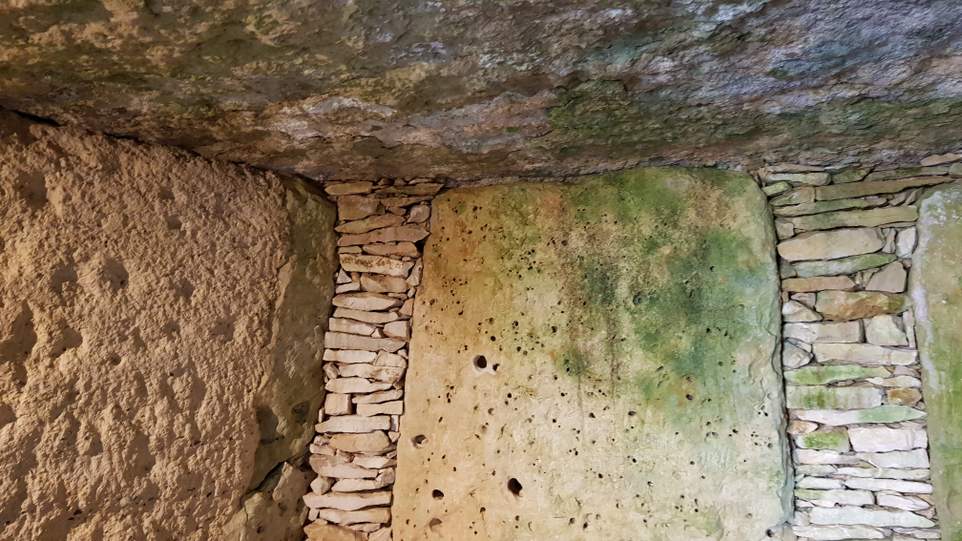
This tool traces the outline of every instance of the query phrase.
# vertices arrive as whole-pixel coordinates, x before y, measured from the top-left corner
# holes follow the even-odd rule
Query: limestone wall
[[[420,294],[416,301],[393,505],[394,541],[424,539],[547,540],[708,540],[757,541],[770,538],[789,517],[781,379],[777,365],[777,283],[770,223],[763,196],[749,176],[709,170],[647,169],[580,180],[577,184],[519,184],[450,190],[435,199]]]
[[[303,186],[282,182],[278,177],[159,148],[30,123],[6,115],[0,119],[0,471],[0,539],[108,539],[296,539],[307,512],[299,500],[311,478],[296,466],[312,434],[311,419],[321,400],[322,377],[318,354],[333,286],[333,207]]]
[[[783,362],[796,477],[794,530],[800,540],[939,539],[939,522],[932,494],[937,488],[950,509],[957,479],[930,470],[929,437],[940,443],[932,448],[932,462],[956,460],[958,440],[951,404],[958,404],[957,388],[947,381],[959,373],[942,351],[949,344],[943,341],[934,351],[938,367],[923,374],[916,337],[916,312],[907,293],[907,276],[929,283],[936,292],[945,292],[945,280],[959,277],[945,257],[955,257],[959,247],[940,239],[914,258],[930,271],[921,280],[912,259],[917,242],[918,203],[924,188],[954,181],[962,171],[952,163],[959,155],[928,157],[919,168],[772,166],[759,172],[775,214],[782,281]],[[936,337],[957,337],[956,315],[929,324],[944,332]],[[932,210],[929,221],[946,221],[943,211]],[[940,414],[929,419],[930,405]],[[923,399],[923,381],[928,388]]]

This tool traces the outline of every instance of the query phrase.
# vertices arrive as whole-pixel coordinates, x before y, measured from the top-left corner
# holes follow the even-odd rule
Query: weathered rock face
[[[299,501],[310,479],[296,464],[312,434],[311,420],[321,401],[322,376],[317,358],[333,286],[334,208],[298,184],[285,184],[279,178],[162,149],[4,118],[0,118],[0,395],[0,539],[297,539],[306,513]]]
[[[858,153],[884,156],[942,150],[962,138],[962,75],[961,4],[955,0],[800,1],[724,0],[610,2],[594,0],[542,0],[530,2],[428,2],[361,0],[349,2],[216,2],[203,5],[165,0],[134,2],[79,0],[57,3],[26,0],[0,10],[0,101],[4,106],[101,130],[184,146],[208,155],[321,177],[446,175],[457,178],[592,172],[641,161],[752,161],[762,157],[824,160]]]
[[[426,251],[423,285],[416,302],[393,513],[395,539],[445,539],[542,540],[547,539],[760,540],[787,519],[788,498],[780,374],[772,361],[778,345],[777,280],[764,198],[749,177],[709,170],[643,169],[592,178],[578,184],[520,184],[451,190],[436,199]]]
[[[962,361],[959,353],[962,349],[962,253],[958,250],[962,244],[962,184],[957,183],[936,189],[922,203],[919,224],[919,245],[914,257],[912,277],[913,296],[919,317],[918,334],[924,372],[924,394],[928,409],[933,480],[936,501],[942,527],[942,538],[954,541],[962,538]]]

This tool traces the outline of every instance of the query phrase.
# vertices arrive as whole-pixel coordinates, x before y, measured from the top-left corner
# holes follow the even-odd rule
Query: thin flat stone
[[[828,172],[791,172],[789,173],[772,173],[767,176],[768,182],[786,182],[817,186],[828,184],[830,181]]]
[[[853,505],[857,506],[870,505],[874,504],[874,499],[872,493],[867,491],[859,490],[830,489],[826,490],[812,489],[799,489],[794,492],[797,498],[811,502],[818,506],[831,507],[835,505]]]
[[[328,323],[328,330],[335,332],[340,332],[367,336],[371,336],[377,328],[376,326],[350,319],[334,318],[329,318]]]
[[[920,419],[926,416],[925,412],[905,406],[889,405],[884,405],[873,408],[851,410],[819,409],[798,410],[793,413],[798,419],[815,422],[830,426],[842,426],[858,424],[885,424]]]
[[[347,293],[335,296],[332,300],[332,304],[337,307],[363,311],[377,311],[386,310],[400,305],[402,301],[390,296],[372,292],[361,292],[359,293]]]
[[[340,378],[329,380],[325,384],[325,389],[330,392],[345,394],[366,394],[389,389],[393,386],[389,383],[377,383],[371,382],[363,378],[353,377],[348,378]],[[355,397],[355,404],[357,398]]]
[[[355,364],[343,365],[339,368],[339,372],[342,377],[357,377],[369,379],[393,384],[398,382],[403,376],[404,372],[404,368],[391,366],[376,366],[373,364],[357,363]]]
[[[823,290],[847,290],[855,288],[855,282],[850,278],[846,276],[829,276],[827,277],[801,278],[790,278],[782,280],[782,290],[788,292],[815,292]]]
[[[850,274],[864,270],[883,266],[896,260],[896,255],[885,253],[873,253],[825,261],[806,261],[794,263],[794,270],[798,277],[805,278],[820,276],[830,276]]]
[[[342,246],[363,245],[377,243],[404,242],[416,242],[421,240],[428,236],[428,231],[419,225],[404,225],[379,229],[365,233],[353,235],[341,235],[338,240],[338,246]],[[892,207],[895,208],[905,208],[903,207]]]
[[[806,365],[812,360],[813,354],[799,347],[788,341],[784,341],[783,344],[782,356],[783,366],[788,369],[801,367]]]
[[[869,198],[846,199],[831,201],[823,201],[811,203],[807,203],[791,206],[777,207],[773,209],[774,216],[784,217],[793,217],[824,213],[857,208],[869,208],[885,204],[887,200],[882,197],[867,197]]]
[[[420,253],[415,244],[411,242],[394,242],[390,243],[385,243],[365,244],[362,248],[364,253],[382,256],[413,257],[419,257]]]
[[[791,190],[792,186],[788,182],[782,181],[772,184],[768,185],[762,188],[763,193],[767,196],[772,197],[779,195],[790,190]]]
[[[351,397],[349,394],[327,393],[324,400],[323,412],[327,415],[345,415],[351,413]]]
[[[834,361],[873,365],[911,365],[917,361],[917,351],[891,348],[867,344],[839,344],[823,343],[813,345],[813,351],[817,360],[822,363]]]
[[[858,453],[856,456],[860,459],[879,468],[928,468],[930,465],[928,454],[925,449],[916,449],[911,451],[901,451],[870,453]]]
[[[853,449],[858,452],[882,452],[911,450],[919,448],[923,449],[927,447],[928,442],[926,430],[918,428],[900,428],[896,429],[884,427],[854,427],[849,429],[849,434]]]
[[[808,366],[795,370],[785,371],[784,376],[787,382],[797,385],[822,385],[842,381],[867,379],[874,377],[885,377],[889,375],[889,371],[882,367],[866,367],[858,365],[820,365],[818,366]]]
[[[366,433],[357,433],[335,434],[330,439],[330,446],[340,451],[356,453],[379,454],[391,449],[393,445],[388,438],[385,432],[381,431]],[[358,411],[359,415],[366,416],[370,415],[363,415]]]
[[[888,536],[884,531],[866,526],[820,526],[807,525],[803,526],[793,526],[792,531],[796,536],[814,541],[836,541],[857,540],[883,539]]]
[[[831,229],[843,227],[875,227],[887,224],[903,222],[912,222],[918,219],[918,208],[913,206],[898,206],[894,207],[886,207],[863,210],[855,210],[832,212],[789,218],[796,231],[807,231]]]
[[[851,506],[831,508],[813,508],[810,514],[810,519],[813,524],[820,525],[862,525],[884,527],[896,526],[925,528],[934,526],[934,522],[922,516],[910,512],[874,510]]]
[[[377,353],[371,351],[357,350],[339,350],[325,349],[323,356],[323,360],[328,361],[334,361],[342,363],[371,363],[377,357]]]
[[[413,266],[415,262],[403,261],[384,256],[360,254],[347,254],[343,253],[339,255],[341,267],[345,270],[351,272],[365,272],[395,276],[406,277]]]
[[[862,337],[861,323],[856,321],[848,322],[810,323],[786,323],[783,328],[783,337],[792,338],[809,343],[821,342],[842,343],[852,343],[861,341]]]
[[[404,293],[409,288],[404,278],[393,276],[369,274],[362,274],[360,280],[361,287],[366,291],[378,293]]]
[[[386,416],[374,416],[368,417],[356,415],[345,415],[332,417],[316,425],[317,432],[322,433],[363,433],[390,429],[390,417]]]
[[[930,494],[934,491],[931,484],[922,482],[886,479],[862,478],[845,479],[845,485],[850,488],[877,491],[890,491],[903,493],[922,494]]]
[[[803,204],[807,203],[811,203],[815,201],[815,189],[812,187],[803,187],[793,191],[780,195],[770,200],[770,204],[775,207],[782,206]]]
[[[896,193],[911,188],[935,185],[955,180],[951,177],[935,176],[923,176],[894,180],[870,181],[846,184],[823,186],[816,188],[816,199],[820,201],[842,199],[872,195]]]
[[[400,399],[403,395],[403,391],[399,389],[391,389],[362,395],[353,397],[352,401],[356,404],[361,404],[380,403]]]
[[[349,349],[375,351],[381,350],[391,352],[398,351],[407,344],[404,340],[389,338],[375,338],[343,333],[331,332],[325,333],[325,347],[332,349]]]
[[[368,181],[358,181],[354,182],[328,183],[324,186],[326,194],[333,196],[339,196],[357,194],[365,194],[370,192],[373,186],[373,183]]]
[[[905,167],[872,171],[866,178],[866,182],[898,179],[905,179],[911,177],[919,177],[937,175],[946,175],[950,170],[950,166],[942,164],[937,166]]]
[[[796,462],[801,464],[818,465],[854,465],[860,462],[859,458],[850,454],[846,454],[835,451],[804,449],[797,449],[795,452]]]
[[[903,510],[912,511],[918,511],[928,509],[932,506],[923,499],[916,497],[882,493],[878,495],[877,499],[880,506],[890,507]]]
[[[346,511],[331,509],[323,509],[319,510],[319,518],[323,519],[329,522],[342,525],[350,525],[362,523],[368,523],[385,524],[389,522],[391,516],[389,508],[372,508],[355,511]]]
[[[354,493],[340,493],[332,492],[321,495],[310,494],[304,497],[305,504],[309,507],[314,508],[320,508],[337,509],[345,511],[353,511],[370,507],[384,506],[391,504],[391,491],[380,491],[376,492]]]
[[[907,302],[907,296],[900,294],[864,291],[839,291],[832,290],[818,292],[815,310],[828,320],[844,321],[874,317],[880,315],[898,313],[905,309]]]
[[[786,404],[789,409],[833,409],[846,410],[872,408],[882,404],[882,391],[874,387],[832,387],[810,386],[787,386],[786,391]]]
[[[789,261],[836,259],[875,252],[881,249],[884,244],[884,239],[877,229],[871,228],[852,228],[807,233],[777,244],[777,250],[780,256]]]
[[[931,166],[940,165],[962,160],[962,155],[955,153],[947,153],[945,154],[931,155],[924,158],[920,161],[920,165],[925,166]]]
[[[352,221],[336,226],[335,229],[338,233],[347,234],[359,234],[386,227],[390,227],[400,225],[404,223],[404,217],[391,214],[381,214],[383,215],[373,216],[360,220]]]
[[[848,439],[847,432],[843,429],[832,429],[828,430],[820,430],[799,435],[795,437],[796,446],[802,449],[825,449],[845,452],[851,449]]]
[[[783,321],[790,322],[812,322],[821,320],[820,315],[803,304],[795,300],[791,300],[783,304],[782,309]]]
[[[374,312],[341,308],[336,308],[333,316],[339,318],[346,318],[364,322],[381,324],[397,320],[399,317],[395,312]]]
[[[397,400],[398,401],[393,401],[375,404],[357,404],[357,414],[363,416],[386,415],[403,415],[403,401]]]
[[[911,469],[852,467],[842,467],[837,469],[837,474],[848,477],[873,478],[881,478],[911,480],[926,480],[930,478],[930,470],[926,469]]]

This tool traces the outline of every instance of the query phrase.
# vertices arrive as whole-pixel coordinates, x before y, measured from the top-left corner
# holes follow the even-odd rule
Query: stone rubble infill
[[[439,183],[416,181],[346,182],[328,184],[325,189],[337,204],[339,220],[337,227],[340,267],[337,275],[333,314],[328,323],[323,357],[326,395],[316,426],[317,434],[310,446],[310,466],[318,475],[303,499],[309,510],[305,533],[310,541],[346,539],[376,541],[391,541],[391,505],[396,463],[396,446],[403,409],[403,379],[408,363],[408,344],[414,297],[420,284],[421,262],[419,245],[429,235],[430,200],[442,187]]]
[[[916,240],[917,201],[923,188],[962,178],[962,156],[954,154],[928,157],[917,167],[898,169],[803,166],[773,166],[757,172],[774,212],[782,287],[783,339],[782,357],[796,477],[794,531],[800,541],[895,540],[940,539],[930,480],[927,432],[912,308],[905,290]]]

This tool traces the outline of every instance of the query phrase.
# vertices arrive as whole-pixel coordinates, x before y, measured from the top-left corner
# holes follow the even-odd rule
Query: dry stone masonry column
[[[782,282],[783,364],[796,475],[794,532],[802,540],[893,540],[940,539],[932,492],[925,407],[915,332],[915,318],[906,287],[916,246],[917,201],[925,188],[959,179],[962,169],[955,155],[927,157],[919,167],[883,170],[851,168],[825,168],[793,165],[771,166],[759,172],[775,216]]]
[[[403,379],[408,363],[408,343],[414,298],[420,282],[422,268],[420,244],[428,235],[430,201],[442,185],[426,181],[331,183],[325,188],[337,203],[339,221],[337,227],[340,266],[333,303],[335,307],[325,339],[324,364],[326,397],[318,417],[317,434],[310,446],[310,466],[319,476],[310,484],[311,492],[304,496],[311,522],[305,529],[308,539],[329,541],[352,540],[391,541],[392,488],[395,480],[396,446],[403,407]]]

